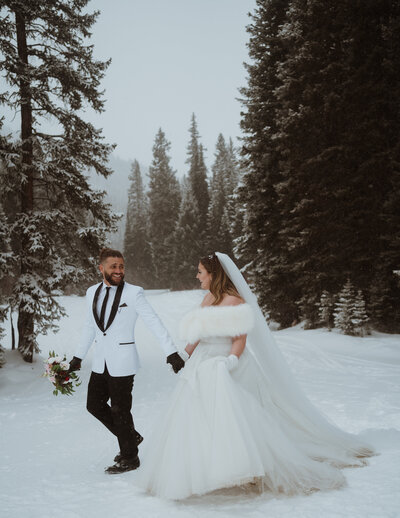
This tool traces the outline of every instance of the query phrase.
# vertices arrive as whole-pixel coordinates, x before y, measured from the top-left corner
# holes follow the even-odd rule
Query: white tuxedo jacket
[[[96,309],[98,297],[103,283],[89,287],[86,293],[87,313],[81,339],[75,353],[76,357],[83,360],[94,341],[94,349],[92,370],[97,373],[104,373],[105,363],[110,374],[115,377],[131,375],[136,373],[140,366],[140,362],[135,343],[135,336],[134,331],[137,318],[140,315],[148,327],[158,339],[164,351],[167,356],[177,351],[166,329],[159,318],[145,298],[143,288],[124,282],[118,286],[112,306],[109,318],[103,330],[100,325]]]

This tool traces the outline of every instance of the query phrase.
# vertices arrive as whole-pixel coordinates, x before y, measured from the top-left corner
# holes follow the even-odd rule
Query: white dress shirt
[[[106,288],[109,287],[109,295],[105,312],[104,323],[104,327],[106,327],[111,311],[117,289],[117,286],[112,286],[114,285],[109,286],[103,283],[97,302],[96,310],[98,318],[100,318],[101,309],[104,299],[106,295]]]

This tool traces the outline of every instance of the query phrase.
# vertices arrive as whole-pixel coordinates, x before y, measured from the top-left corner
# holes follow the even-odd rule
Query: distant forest
[[[191,289],[199,286],[196,276],[199,259],[213,251],[221,251],[233,256],[236,217],[234,193],[238,186],[240,174],[236,151],[231,140],[228,143],[220,133],[216,145],[215,158],[210,176],[206,168],[195,115],[193,113],[189,134],[187,153],[188,172],[180,183],[171,167],[168,152],[170,144],[161,128],[157,133],[153,148],[153,158],[148,175],[149,179],[148,188],[144,190],[142,174],[137,160],[132,166],[124,244],[124,251],[127,269],[127,276],[134,282],[147,288]]]

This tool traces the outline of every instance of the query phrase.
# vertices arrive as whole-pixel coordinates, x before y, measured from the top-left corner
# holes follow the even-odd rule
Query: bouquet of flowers
[[[53,384],[55,388],[53,391],[53,395],[58,395],[59,391],[62,394],[70,395],[75,391],[75,387],[79,386],[81,383],[75,372],[69,372],[69,364],[66,359],[66,355],[62,358],[56,355],[54,351],[49,351],[49,357],[45,362],[45,372],[43,376],[48,378]]]

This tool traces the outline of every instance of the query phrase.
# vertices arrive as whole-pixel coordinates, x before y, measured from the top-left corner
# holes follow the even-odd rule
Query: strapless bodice
[[[211,337],[203,338],[201,339],[198,346],[206,346],[213,345],[217,346],[222,345],[231,345],[232,343],[232,337],[226,336],[228,337],[221,337],[209,336]]]

